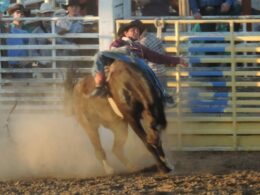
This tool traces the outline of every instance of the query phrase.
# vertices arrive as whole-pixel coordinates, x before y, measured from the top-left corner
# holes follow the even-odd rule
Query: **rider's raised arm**
[[[180,63],[181,62],[181,58],[179,57],[174,57],[166,55],[163,55],[153,51],[146,47],[142,46],[143,53],[143,57],[149,61],[155,63],[161,64],[176,65]]]

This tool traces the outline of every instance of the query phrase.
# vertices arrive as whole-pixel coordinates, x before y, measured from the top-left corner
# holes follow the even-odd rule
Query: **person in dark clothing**
[[[98,0],[79,0],[80,10],[81,8],[80,13],[80,15],[83,16],[89,15],[98,16]]]
[[[190,7],[192,12],[195,19],[201,19],[202,16],[224,16],[228,15],[235,16],[240,15],[241,11],[241,7],[240,6],[237,2],[236,0],[189,0]],[[216,30],[216,24],[214,23],[209,23],[205,24],[201,24],[200,27],[202,32],[215,32]],[[239,25],[235,25],[235,30],[238,31],[239,29]]]
[[[170,14],[169,10],[170,4],[169,0],[149,0],[151,1],[145,4],[144,5],[142,9],[142,15],[145,16],[168,16]]]
[[[25,9],[23,5],[18,3],[10,6],[7,11],[13,18],[13,22],[9,25],[8,29],[8,33],[13,34],[26,34],[28,33],[25,29],[24,31],[24,26],[22,20],[19,19],[24,16],[24,13]],[[28,45],[29,39],[27,38],[22,37],[18,38],[7,38],[6,41],[6,45],[19,47],[22,48],[23,45]],[[12,57],[28,57],[28,50],[24,49],[23,49],[11,49],[7,50],[7,56],[11,58]],[[9,61],[7,65],[11,68],[17,68],[21,69],[26,68],[31,68],[31,62],[29,61],[19,61],[15,60],[17,61]],[[29,73],[26,73],[21,72],[17,73],[12,73],[11,77],[16,78],[31,78],[33,74]]]

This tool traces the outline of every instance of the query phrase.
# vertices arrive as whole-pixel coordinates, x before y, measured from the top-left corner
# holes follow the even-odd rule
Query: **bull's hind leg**
[[[158,137],[156,142],[153,142],[153,143],[149,141],[148,143],[147,138],[147,134],[146,134],[144,129],[139,120],[137,119],[130,118],[129,121],[130,124],[132,128],[135,132],[140,138],[142,140],[146,147],[151,153],[154,157],[157,163],[157,165],[160,171],[167,173],[172,171],[172,167],[170,166],[166,160],[165,155],[162,148],[159,137]],[[157,136],[159,136],[158,134]]]
[[[104,149],[102,147],[98,129],[99,127],[99,123],[92,122],[92,123],[88,120],[87,119],[83,113],[79,114],[78,113],[77,117],[80,123],[84,129],[88,136],[94,148],[95,153],[96,157],[102,165],[104,169],[107,174],[113,174],[114,172],[113,168],[108,164],[108,163]]]

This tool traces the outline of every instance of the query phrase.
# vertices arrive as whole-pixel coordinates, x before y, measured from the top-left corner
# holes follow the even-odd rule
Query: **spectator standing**
[[[143,16],[166,16],[170,15],[170,4],[169,0],[144,0],[140,0],[140,3],[144,5],[143,6],[141,11]],[[143,3],[141,2],[143,1]]]
[[[90,15],[94,16],[98,16],[98,0],[79,0],[80,10],[80,15],[83,16]]]
[[[82,33],[84,32],[84,28],[82,22],[83,21],[75,20],[71,20],[68,18],[79,17],[80,15],[80,8],[78,0],[69,0],[68,4],[63,6],[67,11],[67,15],[68,19],[66,19],[58,20],[56,24],[56,32],[61,35],[63,35],[67,33]],[[55,40],[57,44],[76,45],[81,43],[81,38],[59,38]],[[58,63],[58,66],[68,68],[69,71],[74,68],[76,68],[80,66],[80,62],[78,61],[63,61]],[[59,53],[59,55],[68,56],[78,56],[80,55],[80,51],[76,49],[65,50],[65,49]]]
[[[89,17],[94,16],[98,16],[98,0],[78,0],[80,7],[80,16],[87,16]],[[98,20],[90,20],[86,19],[81,21],[81,25],[83,26],[83,32],[86,33],[98,33]],[[86,37],[80,40],[80,42],[81,44],[86,45],[90,45],[94,44],[98,45],[99,43],[99,38],[88,38]],[[77,53],[81,56],[94,56],[97,52],[99,50],[95,49],[82,49]],[[82,61],[77,63],[77,65],[80,67],[91,67],[93,63],[90,61]]]
[[[84,29],[81,21],[77,20],[63,19],[65,20],[61,20],[57,21],[56,28],[57,26],[57,33],[61,35],[68,33],[80,33],[84,32]],[[79,17],[80,15],[80,7],[78,1],[79,0],[69,0],[68,4],[63,6],[67,11],[68,12],[67,16],[70,17]],[[59,41],[62,43],[66,43],[64,44],[71,43],[76,43],[80,40],[72,38],[74,39],[65,39]]]
[[[10,0],[0,0],[0,33],[6,33],[6,29],[5,22],[2,21],[2,18],[8,7],[10,3]],[[2,56],[6,56],[6,52],[8,51],[5,50],[0,50],[0,57]],[[1,39],[0,37],[0,45],[5,45],[5,39]],[[6,62],[0,62],[0,67],[6,67]],[[2,76],[6,75],[3,72]]]
[[[14,34],[25,34],[29,33],[25,30],[23,30],[23,23],[20,19],[24,14],[25,9],[23,5],[21,4],[14,4],[9,7],[7,11],[8,11],[9,15],[12,15],[13,19],[13,20],[8,29],[9,33]],[[6,40],[6,44],[9,45],[18,45],[16,46],[28,45],[28,38],[7,38]],[[14,50],[8,50],[7,52],[7,56],[10,57],[27,57],[28,55],[28,50],[22,49]],[[27,61],[9,61],[8,63],[9,67],[14,68],[29,68],[31,67],[31,63]],[[18,78],[31,77],[31,73],[14,73],[13,76],[14,77]]]
[[[170,0],[136,0],[137,7],[140,8],[141,8],[141,15],[146,16],[153,16],[157,17],[162,16],[170,16],[172,8],[171,9],[171,4]],[[153,25],[149,25],[149,29],[153,32],[157,32],[157,28]],[[168,25],[164,25],[163,30],[162,28],[163,33],[168,27]]]
[[[241,7],[239,5],[236,0],[189,0],[190,7],[192,12],[195,19],[201,19],[202,16],[216,16],[231,15],[233,16],[240,15],[241,11]],[[209,24],[202,24],[201,23],[200,28],[202,32],[215,32],[216,30],[216,24],[212,23],[207,23]],[[239,29],[239,25],[235,25],[235,30],[238,31]]]
[[[35,17],[39,14],[39,10],[41,5],[44,1],[45,0],[25,0],[23,4],[26,10],[28,10],[28,14],[27,16],[25,12],[25,15],[27,17]],[[32,33],[33,30],[40,25],[41,21],[37,21],[33,20],[35,21],[26,21],[24,22],[25,28],[28,31],[26,32]]]
[[[40,25],[33,30],[32,33],[33,34],[44,33],[50,33],[52,32],[51,27],[51,21],[45,21],[40,21]],[[52,17],[54,12],[54,10],[50,4],[48,3],[42,3],[40,7],[39,14],[40,17]],[[48,45],[52,44],[52,39],[48,38],[46,38],[36,37],[38,38],[34,38],[30,39],[29,44],[30,45]],[[46,56],[51,57],[52,55],[52,50],[40,49],[36,49],[34,50],[30,50],[29,53],[30,56]],[[36,63],[38,67],[43,67],[47,68],[51,67],[51,61],[37,61]],[[47,77],[52,75],[47,73],[42,75],[45,77],[46,76]]]
[[[81,21],[75,20],[63,19],[65,20],[61,20],[57,21],[58,32],[56,32],[60,34],[71,33],[79,33],[83,32],[83,27],[81,23]],[[68,12],[67,16],[70,17],[79,17],[80,15],[80,6],[77,0],[69,0],[68,4],[63,6],[67,11]]]

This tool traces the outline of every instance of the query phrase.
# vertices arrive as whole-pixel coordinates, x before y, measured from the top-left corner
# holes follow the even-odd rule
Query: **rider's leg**
[[[105,97],[107,94],[107,90],[105,86],[105,77],[104,68],[106,64],[107,64],[110,59],[103,55],[103,51],[99,52],[94,56],[94,63],[92,71],[94,78],[95,83],[95,87],[94,91],[89,95],[92,97]]]
[[[105,76],[103,72],[97,72],[95,75],[94,79],[95,81],[95,88],[91,94],[89,95],[92,97],[105,97],[107,94],[107,90],[105,84]]]

